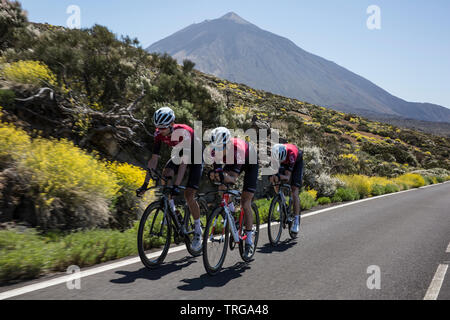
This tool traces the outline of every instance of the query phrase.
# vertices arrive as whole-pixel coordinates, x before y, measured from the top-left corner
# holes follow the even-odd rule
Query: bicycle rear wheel
[[[282,232],[283,226],[284,212],[280,196],[275,196],[271,203],[269,210],[268,219],[268,237],[271,245],[276,246],[280,240]]]
[[[213,211],[207,222],[203,237],[203,260],[205,269],[209,275],[216,275],[221,269],[225,260],[228,246],[229,236],[229,226],[228,221],[224,228],[225,219],[225,212],[221,206]]]
[[[241,257],[245,262],[247,262],[251,261],[256,251],[258,241],[259,237],[260,219],[258,209],[255,203],[252,203],[252,207],[251,205],[253,218],[252,238],[252,242],[255,250],[254,250],[252,255],[248,257],[244,257],[244,249],[245,241],[239,241],[239,249]],[[244,228],[242,228],[242,235],[244,235]]]
[[[148,206],[141,218],[138,231],[138,250],[142,263],[148,268],[154,268],[160,265],[164,260],[168,252],[170,245],[172,231],[170,217],[168,214],[164,219],[164,210],[161,206],[161,202],[154,202]],[[153,249],[161,247],[163,244],[163,249],[159,253]]]

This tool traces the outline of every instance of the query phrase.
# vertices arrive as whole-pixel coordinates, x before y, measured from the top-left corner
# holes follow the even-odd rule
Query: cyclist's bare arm
[[[231,171],[226,171],[228,172],[224,172],[224,183],[227,184],[235,184],[239,175],[235,172]]]
[[[232,171],[224,171],[223,173],[224,179],[223,183],[226,184],[235,184],[239,175],[236,172]],[[212,181],[221,182],[220,176],[221,175],[217,172],[212,171],[210,174],[210,178]]]
[[[158,161],[160,156],[156,154],[153,154],[150,160],[148,161],[147,168],[153,170],[157,167]],[[145,189],[148,185],[150,181],[151,176],[149,170],[147,170],[146,173],[145,181],[143,185],[143,189],[145,186]],[[142,191],[141,195],[143,193]]]
[[[291,172],[289,171],[287,171],[287,174],[283,175],[282,174],[278,175],[274,175],[270,177],[270,182],[272,182],[274,184],[279,183],[281,181],[285,182],[289,181],[289,180],[291,176]]]

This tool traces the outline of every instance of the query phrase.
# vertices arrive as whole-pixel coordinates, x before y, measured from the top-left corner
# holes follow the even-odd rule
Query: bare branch
[[[44,93],[48,91],[50,92],[50,99],[53,100],[54,98],[54,92],[51,88],[45,87],[44,87],[40,89],[38,93],[30,97],[23,99],[15,98],[16,101],[27,102],[27,101],[31,101],[38,98],[41,98]]]

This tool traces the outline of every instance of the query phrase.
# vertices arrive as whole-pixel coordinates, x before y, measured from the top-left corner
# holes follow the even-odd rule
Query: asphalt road
[[[438,283],[438,299],[450,299],[450,269],[440,282],[436,273],[439,266],[450,264],[450,221],[450,182],[366,201],[307,216],[302,219],[300,238],[293,241],[284,241],[277,247],[272,247],[268,244],[267,227],[261,230],[260,239],[254,261],[248,264],[241,262],[238,251],[228,252],[223,271],[214,278],[206,274],[201,257],[191,259],[186,250],[168,254],[165,265],[156,270],[146,270],[140,262],[81,278],[80,288],[69,290],[65,283],[15,296],[10,299],[130,299],[134,300],[147,299],[203,300],[212,299],[274,299],[278,300],[303,299],[424,299],[432,283]],[[38,280],[26,284],[0,288],[0,294],[7,291],[43,281]],[[281,240],[287,240],[289,234],[285,229]]]

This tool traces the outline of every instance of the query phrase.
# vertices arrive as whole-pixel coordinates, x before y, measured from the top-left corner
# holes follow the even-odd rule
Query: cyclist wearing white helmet
[[[255,249],[253,242],[253,217],[251,203],[256,190],[258,173],[258,166],[256,154],[256,149],[249,143],[239,138],[233,138],[227,128],[220,127],[213,130],[210,141],[213,148],[211,156],[215,159],[216,155],[220,158],[215,160],[214,165],[214,170],[210,171],[209,176],[211,180],[227,184],[232,184],[236,183],[238,176],[245,171],[243,191],[241,197],[241,206],[244,210],[244,222],[246,235],[244,255],[248,256],[252,256]],[[232,159],[228,159],[227,154],[233,153]],[[220,163],[224,163],[223,169]]]
[[[277,144],[272,147],[272,158],[281,165],[277,174],[270,177],[269,179],[271,183],[275,184],[281,181],[287,181],[291,180],[291,194],[293,201],[295,220],[291,228],[291,232],[298,233],[299,231],[299,224],[300,206],[299,191],[302,186],[303,164],[303,152],[294,145],[292,144]],[[276,191],[278,192],[278,187],[276,187]]]
[[[194,143],[202,143],[199,139],[194,139],[194,131],[190,126],[182,124],[175,124],[175,115],[172,109],[168,107],[163,107],[155,112],[153,119],[156,129],[154,136],[153,154],[148,163],[148,168],[145,181],[142,187],[137,190],[137,195],[142,195],[148,187],[148,184],[151,177],[151,171],[157,167],[160,155],[160,150],[162,143],[174,147],[185,141],[190,141],[190,163],[186,163],[182,158],[181,164],[177,164],[171,159],[167,162],[163,171],[163,177],[172,178],[177,175],[173,185],[172,196],[180,195],[180,189],[177,187],[181,184],[187,168],[189,168],[189,176],[184,194],[187,203],[190,211],[195,221],[194,239],[191,244],[193,250],[197,251],[201,248],[202,242],[202,231],[200,219],[200,207],[195,199],[195,195],[198,190],[203,168],[203,163],[198,164],[194,162]],[[175,132],[174,139],[172,137]]]

